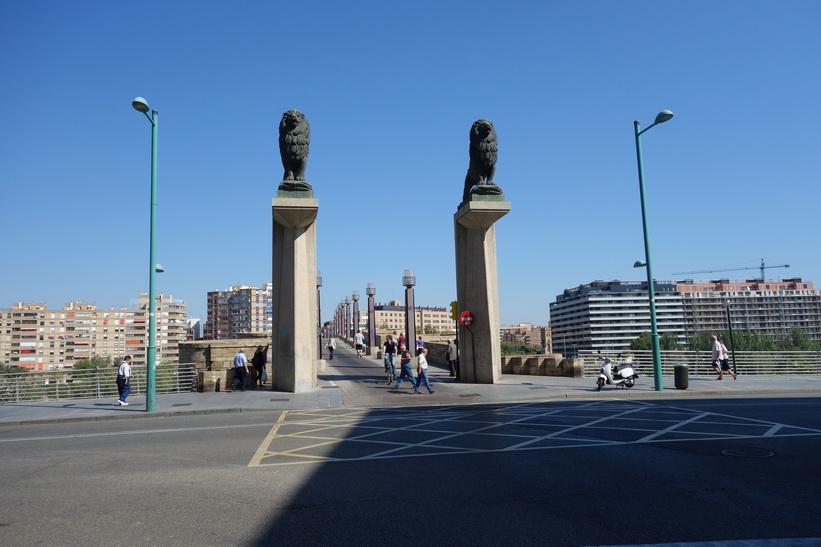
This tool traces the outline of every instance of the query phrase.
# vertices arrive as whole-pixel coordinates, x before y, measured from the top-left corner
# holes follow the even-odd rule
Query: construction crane
[[[789,268],[790,264],[765,265],[764,259],[762,258],[759,267],[753,267],[729,268],[710,270],[706,270],[682,272],[675,272],[671,275],[686,275],[693,274],[712,273],[736,271],[759,269],[761,274],[760,279],[764,280],[765,269],[774,268]]]

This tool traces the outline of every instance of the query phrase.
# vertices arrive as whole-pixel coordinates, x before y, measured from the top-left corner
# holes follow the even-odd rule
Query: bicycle
[[[395,354],[385,354],[384,360],[385,372],[387,375],[387,384],[389,385],[393,383],[396,379],[395,368]]]

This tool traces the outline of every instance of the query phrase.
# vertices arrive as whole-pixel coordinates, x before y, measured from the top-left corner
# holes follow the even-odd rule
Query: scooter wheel
[[[635,384],[635,379],[631,377],[632,378],[629,378],[625,379],[624,385],[628,388],[632,388]]]
[[[600,377],[597,381],[597,391],[601,391],[602,388],[604,384],[604,382]]]

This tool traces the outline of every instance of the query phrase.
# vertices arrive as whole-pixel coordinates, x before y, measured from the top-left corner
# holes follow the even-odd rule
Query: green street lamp
[[[651,345],[652,349],[655,390],[659,391],[663,390],[662,380],[660,348],[657,324],[654,284],[652,272],[646,206],[642,153],[640,136],[653,127],[669,120],[674,116],[670,110],[663,110],[656,117],[654,122],[644,130],[640,130],[640,121],[634,121],[640,192],[641,208],[645,254],[644,267],[646,267],[651,325]]]
[[[148,337],[149,337],[146,360],[146,411],[151,412],[155,410],[156,388],[156,298],[155,277],[156,271],[163,271],[162,267],[156,263],[156,243],[155,236],[156,232],[157,182],[157,148],[158,126],[158,110],[152,110],[149,117],[149,104],[141,97],[137,97],[132,102],[133,108],[143,113],[152,125],[151,150],[151,184],[150,207],[149,282],[149,310]]]

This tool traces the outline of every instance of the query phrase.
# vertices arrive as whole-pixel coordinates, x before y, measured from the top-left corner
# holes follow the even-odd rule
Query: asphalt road
[[[476,405],[422,405],[185,416],[162,419],[19,426],[0,429],[4,471],[0,480],[0,545],[396,545],[599,545],[821,537],[817,505],[821,488],[821,400],[814,398],[782,398],[718,400],[591,401]]]

